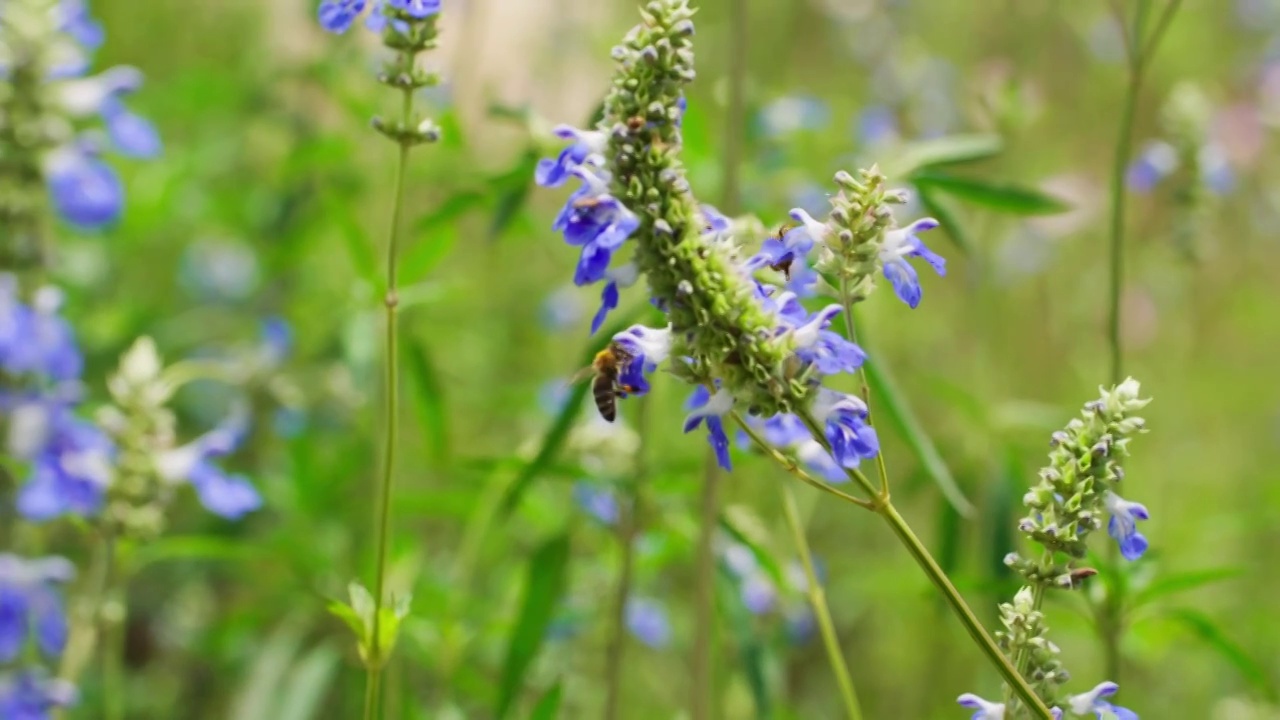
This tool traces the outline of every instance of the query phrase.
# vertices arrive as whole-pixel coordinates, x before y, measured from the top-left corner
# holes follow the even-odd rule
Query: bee
[[[790,283],[791,277],[791,269],[795,258],[793,253],[788,253],[775,263],[768,266],[770,269],[782,273],[786,281]],[[789,230],[793,229],[797,225],[788,223],[785,223],[780,226],[773,238],[781,242]]]
[[[634,387],[618,382],[623,368],[635,357],[613,341],[607,347],[597,353],[591,365],[582,369],[571,381],[571,385],[592,376],[592,391],[594,400],[601,417],[610,422],[616,419],[618,398],[637,391]]]

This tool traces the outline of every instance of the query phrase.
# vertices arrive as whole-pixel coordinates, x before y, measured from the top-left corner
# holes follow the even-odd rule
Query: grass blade
[[[519,615],[510,636],[501,674],[498,700],[495,716],[500,720],[507,715],[523,687],[524,678],[541,646],[556,609],[566,589],[570,546],[569,534],[565,532],[548,541],[535,552],[529,564]]]

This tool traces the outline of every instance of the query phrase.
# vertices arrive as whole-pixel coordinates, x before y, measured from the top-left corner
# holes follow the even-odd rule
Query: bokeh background
[[[325,609],[352,578],[369,578],[379,400],[379,280],[395,149],[368,128],[371,115],[394,111],[395,95],[370,80],[379,52],[370,34],[324,35],[308,0],[95,0],[109,37],[98,62],[138,65],[148,82],[132,104],[158,124],[167,147],[161,161],[124,167],[129,197],[123,223],[100,236],[63,236],[58,271],[91,362],[89,377],[102,377],[136,335],[153,335],[167,358],[255,352],[265,320],[284,318],[295,340],[287,361],[254,384],[256,425],[251,445],[232,461],[261,487],[267,506],[238,525],[208,516],[189,497],[129,589],[129,717],[256,720],[354,717],[364,682],[348,630]],[[611,484],[629,475],[637,446],[647,459],[632,629],[625,669],[624,718],[679,718],[688,708],[697,502],[706,444],[679,431],[686,390],[669,377],[658,382],[643,429],[630,401],[615,428],[603,428],[590,408],[563,408],[563,383],[601,343],[586,332],[598,295],[570,284],[574,254],[549,228],[564,193],[532,188],[532,162],[551,151],[550,124],[587,122],[609,82],[609,48],[636,19],[634,3],[611,0],[445,0],[442,47],[428,58],[447,81],[421,98],[446,131],[443,143],[416,152],[410,174],[404,272],[405,448],[397,474],[392,589],[414,593],[413,610],[389,673],[388,718],[491,718],[527,575],[547,572],[532,558],[550,538],[569,533],[568,585],[512,717],[523,717],[542,690],[563,683],[562,717],[598,717],[619,545],[609,524]],[[1022,187],[1032,194],[936,193],[948,226],[927,238],[950,262],[947,278],[925,277],[925,301],[914,311],[879,293],[860,315],[869,346],[913,417],[881,428],[896,501],[985,620],[1015,587],[1000,561],[1013,546],[1020,497],[1045,459],[1048,437],[1107,381],[1107,187],[1125,82],[1122,44],[1105,2],[747,0],[746,106],[739,118],[727,114],[729,0],[698,2],[698,80],[690,90],[684,155],[696,194],[722,203],[727,128],[742,131],[741,208],[773,226],[795,205],[821,210],[833,171],[880,163],[891,176],[917,142],[961,133],[999,138],[999,154],[953,170],[979,187]],[[1274,161],[1280,118],[1280,3],[1270,0],[1186,2],[1150,72],[1139,106],[1123,301],[1125,367],[1155,399],[1145,414],[1153,432],[1134,441],[1125,494],[1151,509],[1149,557],[1129,572],[1136,605],[1123,644],[1122,703],[1149,718],[1274,719],[1280,648],[1275,557],[1280,548],[1280,320],[1280,171]],[[875,518],[799,487],[808,535],[820,562],[844,652],[870,718],[959,718],[958,693],[996,694],[997,680],[902,549]],[[765,573],[735,573],[730,550],[718,582],[716,703],[723,718],[837,718],[841,707],[827,662],[787,571],[796,558],[777,503],[778,468],[742,450],[724,486],[724,522]],[[1086,603],[1080,594],[1050,603],[1045,611],[1080,691],[1106,678]],[[221,387],[194,385],[180,399],[185,421],[213,424],[226,407]],[[950,479],[973,506],[963,515],[939,488]],[[646,298],[635,287],[619,312],[643,313]],[[80,717],[93,717],[96,685],[88,678]],[[516,483],[526,490],[511,512],[501,505]],[[1069,208],[1045,215],[1048,195]]]

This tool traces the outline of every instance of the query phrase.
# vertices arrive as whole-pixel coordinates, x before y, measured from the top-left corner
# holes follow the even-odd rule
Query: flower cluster
[[[776,613],[782,617],[789,640],[798,643],[807,640],[816,626],[810,604],[803,598],[808,588],[808,577],[799,561],[791,561],[782,570],[782,577],[777,580],[759,561],[751,549],[738,542],[724,541],[719,550],[720,561],[734,578],[742,605],[753,615],[762,616]],[[822,583],[822,570],[820,566],[815,569]]]
[[[1003,630],[996,635],[1001,647],[1032,684],[1034,690],[1058,714],[1136,720],[1136,714],[1107,700],[1119,690],[1114,682],[1103,682],[1086,693],[1060,698],[1058,687],[1070,678],[1059,659],[1059,648],[1046,638],[1047,628],[1039,608],[1048,589],[1075,589],[1096,570],[1072,565],[1086,555],[1088,535],[1102,528],[1104,515],[1108,515],[1107,528],[1124,558],[1135,561],[1147,549],[1147,539],[1137,530],[1136,521],[1148,519],[1147,510],[1140,504],[1124,500],[1115,491],[1124,476],[1119,460],[1127,455],[1130,436],[1145,431],[1144,419],[1132,415],[1150,401],[1140,397],[1140,384],[1131,378],[1110,389],[1100,388],[1100,398],[1085,404],[1080,417],[1069,422],[1065,429],[1053,433],[1050,465],[1040,470],[1040,482],[1023,497],[1030,513],[1019,522],[1019,529],[1044,550],[1038,559],[1028,559],[1011,552],[1005,560],[1026,582],[1011,602],[1000,607]],[[960,705],[975,709],[975,720],[1005,720],[1007,707],[967,693],[959,698]]]
[[[8,671],[3,668],[30,656],[24,651],[33,645],[45,660],[52,662],[59,658],[66,644],[68,632],[60,587],[71,579],[74,573],[72,565],[64,558],[50,557],[31,560],[8,554],[0,554],[0,717],[44,720],[53,708],[69,705],[75,698],[74,689],[67,683],[50,679],[44,670],[32,667],[18,668]]]
[[[84,0],[9,0],[0,15],[0,75],[8,89],[0,97],[0,142],[5,158],[0,164],[0,228],[4,228],[3,251],[12,262],[27,264],[41,261],[44,248],[45,208],[49,202],[64,221],[83,229],[97,229],[115,222],[123,209],[124,191],[117,174],[101,157],[108,149],[127,157],[152,158],[161,152],[160,138],[150,122],[127,109],[123,99],[141,86],[142,74],[135,68],[120,65],[89,76],[92,53],[103,43],[104,32],[89,14]]]
[[[576,178],[579,184],[552,226],[580,251],[574,279],[577,285],[605,282],[601,305],[592,325],[593,333],[619,301],[619,291],[642,273],[647,279],[653,304],[665,312],[670,324],[662,328],[635,326],[613,336],[612,343],[633,359],[619,380],[631,395],[644,393],[647,374],[672,357],[671,371],[698,387],[688,405],[685,431],[703,427],[722,467],[730,467],[729,444],[722,418],[737,408],[782,430],[799,424],[819,437],[815,446],[790,433],[781,447],[791,447],[828,477],[878,453],[878,441],[867,422],[867,409],[859,399],[819,387],[824,376],[856,371],[866,359],[861,348],[829,327],[845,306],[835,303],[811,312],[800,300],[814,294],[819,278],[815,268],[840,279],[842,295],[849,303],[865,298],[873,286],[871,276],[882,272],[905,302],[916,307],[921,295],[919,280],[908,259],[919,256],[942,273],[945,262],[926,248],[916,234],[937,225],[929,218],[897,230],[889,205],[903,202],[902,194],[888,190],[878,170],[864,171],[860,181],[843,172],[835,178],[841,187],[828,222],[819,222],[802,209],[791,211],[797,224],[765,240],[758,253],[742,258],[730,234],[738,224],[694,199],[680,163],[681,122],[687,109],[682,86],[692,80],[692,12],[683,0],[650,1],[641,13],[643,20],[612,53],[620,68],[606,101],[603,120],[595,129],[556,128],[556,135],[571,142],[558,156],[541,161],[534,180],[551,188]],[[629,263],[613,263],[630,239],[634,248]]]
[[[176,418],[168,405],[179,385],[166,372],[153,342],[145,337],[138,340],[121,359],[119,370],[108,379],[108,388],[114,402],[99,413],[100,422],[119,448],[107,494],[106,519],[132,536],[152,537],[163,529],[164,513],[176,485],[190,484],[207,510],[229,519],[237,519],[261,506],[261,497],[246,477],[226,472],[214,462],[236,450],[248,433],[248,412],[237,406],[219,426],[187,443],[177,444]]]

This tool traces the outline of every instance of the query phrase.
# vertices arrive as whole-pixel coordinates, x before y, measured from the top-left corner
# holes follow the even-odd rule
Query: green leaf
[[[279,697],[276,712],[270,716],[271,720],[311,720],[320,716],[323,703],[331,690],[341,657],[340,652],[328,643],[322,643],[313,648],[294,664],[282,688],[271,688]]]
[[[499,238],[517,216],[527,200],[533,185],[534,174],[539,158],[539,152],[531,146],[525,151],[512,169],[490,179],[490,193],[496,197],[494,213],[489,230],[488,239],[492,241]]]
[[[134,562],[136,568],[159,562],[176,560],[183,561],[214,560],[219,561],[241,561],[261,557],[261,553],[241,538],[189,535],[186,536],[166,536],[137,547],[134,553]]]
[[[946,201],[933,192],[922,187],[918,187],[918,197],[927,214],[938,220],[942,229],[961,253],[966,256],[973,256],[974,246],[963,226]]]
[[[543,544],[534,554],[529,564],[518,618],[510,636],[500,678],[498,702],[495,715],[500,720],[507,715],[523,686],[524,678],[539,650],[558,605],[567,587],[567,574],[571,548],[569,534],[565,532]]]
[[[529,715],[529,720],[553,720],[558,717],[562,698],[562,683],[557,682],[543,694]]]
[[[325,197],[322,213],[334,222],[358,276],[375,288],[380,288],[383,282],[380,276],[374,247],[351,209],[351,204],[343,199],[330,194]]]
[[[567,439],[578,416],[583,411],[583,402],[589,389],[589,383],[579,383],[572,390],[558,415],[544,437],[534,458],[526,464],[508,488],[502,502],[502,513],[508,513],[516,508],[524,494],[553,462]],[[652,306],[646,304],[641,306],[635,306],[617,315],[617,320],[596,335],[600,338],[609,338],[632,324],[643,315],[654,312]],[[583,353],[578,369],[590,365],[595,355],[608,341],[602,340],[591,342]]]
[[[404,366],[415,387],[413,396],[419,420],[426,437],[427,458],[436,467],[446,466],[449,461],[448,415],[445,406],[442,383],[431,357],[421,338],[410,337],[404,345]]]
[[[247,668],[244,678],[232,704],[230,717],[240,720],[275,720],[274,712],[279,689],[301,645],[305,630],[301,622],[294,618],[282,623],[266,637],[260,649]]]
[[[1267,699],[1273,702],[1278,701],[1276,689],[1270,680],[1266,669],[1226,635],[1210,617],[1198,611],[1189,609],[1171,609],[1162,613],[1181,625],[1204,642],[1240,673],[1242,677]]]
[[[926,167],[936,167],[978,161],[996,156],[1003,150],[1003,141],[998,135],[988,134],[971,134],[969,135],[955,135],[912,143],[907,146],[890,168],[893,176],[901,177]]]
[[[450,253],[458,237],[458,233],[454,225],[466,214],[484,206],[486,198],[483,193],[475,191],[463,191],[452,196],[433,212],[422,217],[415,223],[413,232],[414,244],[406,250],[400,264],[404,284],[409,285],[426,279]]]
[[[356,637],[358,644],[364,644],[366,633],[364,622],[354,609],[342,601],[334,600],[328,604],[327,609],[331,614],[337,617],[341,620],[352,630]]]
[[[1239,576],[1244,571],[1239,568],[1224,567],[1204,570],[1188,571],[1159,577],[1137,593],[1133,601],[1135,606],[1141,606],[1163,597],[1187,591]]]
[[[905,396],[898,387],[889,370],[879,362],[868,359],[864,364],[871,391],[873,420],[881,409],[894,424],[918,460],[944,496],[960,515],[966,518],[972,517],[974,510],[972,503],[966,498],[933,441],[916,417]],[[863,346],[871,357],[877,357],[864,342]]]
[[[923,171],[912,175],[910,179],[923,194],[932,190],[950,195],[958,199],[999,212],[1021,215],[1043,215],[1061,213],[1071,208],[1066,202],[1038,190],[1010,184],[998,184],[974,178],[957,176],[934,172]]]

